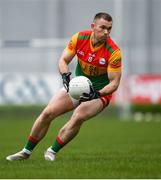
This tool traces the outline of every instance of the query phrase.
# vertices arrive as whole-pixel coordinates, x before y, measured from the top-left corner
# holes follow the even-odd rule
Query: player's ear
[[[95,25],[93,22],[91,25],[91,29],[93,30]]]

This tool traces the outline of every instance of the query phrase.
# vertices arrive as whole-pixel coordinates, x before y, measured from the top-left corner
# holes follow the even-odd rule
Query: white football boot
[[[56,157],[56,154],[51,148],[50,146],[45,152],[44,155],[45,160],[50,161],[54,161]]]
[[[7,156],[6,159],[6,160],[11,161],[25,160],[29,158],[30,156],[30,154],[25,153],[23,150],[21,151],[16,153],[12,155]]]

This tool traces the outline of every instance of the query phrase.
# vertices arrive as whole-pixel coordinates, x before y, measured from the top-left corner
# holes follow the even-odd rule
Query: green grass
[[[60,117],[51,126],[47,135],[37,147],[33,153],[32,157],[28,161],[14,162],[6,162],[5,157],[9,154],[16,152],[22,148],[25,142],[33,122],[37,114],[29,114],[24,117],[22,115],[4,116],[0,120],[0,143],[1,141],[0,150],[0,178],[29,179],[42,178],[46,179],[63,178],[88,178],[86,179],[97,178],[99,179],[104,178],[108,179],[115,178],[141,178],[139,179],[147,178],[161,178],[161,122],[144,122],[122,121],[104,116],[100,115],[85,123],[82,128],[78,136],[58,153],[57,158],[55,162],[46,162],[43,158],[43,153],[46,148],[51,145],[60,127],[65,123],[69,116],[69,115]]]

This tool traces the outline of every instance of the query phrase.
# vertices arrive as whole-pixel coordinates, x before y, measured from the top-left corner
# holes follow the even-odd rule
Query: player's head
[[[95,38],[99,41],[105,42],[107,38],[111,31],[112,27],[113,20],[112,19],[111,15],[108,14],[103,12],[99,12],[101,13],[97,13],[94,18],[93,23],[92,22],[91,27],[93,31]]]

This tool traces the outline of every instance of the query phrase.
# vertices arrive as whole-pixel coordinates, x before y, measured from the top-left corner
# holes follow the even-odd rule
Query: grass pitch
[[[60,151],[55,162],[48,162],[44,160],[43,155],[44,152],[52,143],[57,134],[59,128],[65,123],[69,116],[69,115],[58,118],[51,126],[48,133],[34,151],[32,156],[29,160],[18,162],[7,162],[4,158],[8,155],[19,151],[24,145],[32,124],[33,124],[34,120],[38,114],[31,113],[23,116],[9,114],[8,116],[4,116],[0,118],[0,134],[1,132],[0,141],[0,178],[6,179],[10,178],[19,179],[40,179],[42,178],[47,179],[84,178],[88,179],[95,178],[101,179],[102,178],[110,179],[115,178],[141,178],[139,179],[147,178],[161,178],[161,122],[144,122],[122,121],[112,118],[108,118],[108,116],[102,116],[100,115],[92,119],[85,123],[77,137]]]

